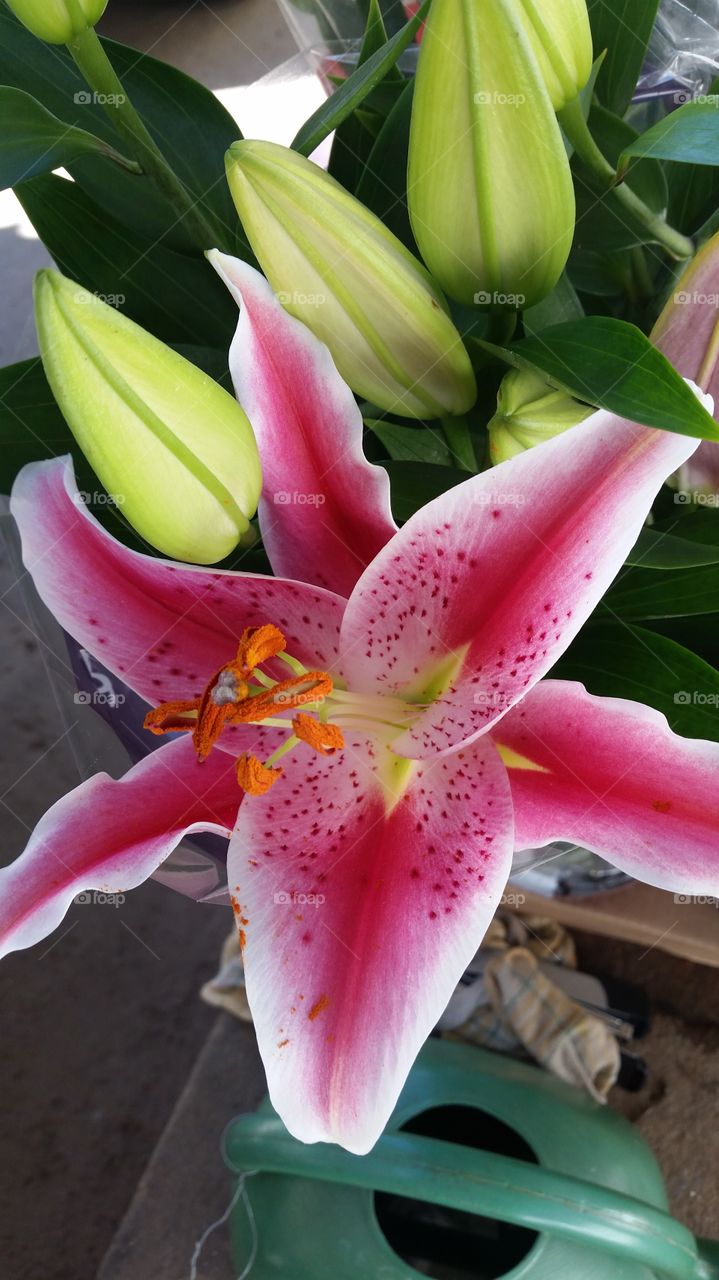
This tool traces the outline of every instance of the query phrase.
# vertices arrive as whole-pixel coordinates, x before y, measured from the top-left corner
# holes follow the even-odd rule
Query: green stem
[[[206,216],[199,204],[175,173],[162,154],[131,102],[94,29],[89,27],[72,40],[67,47],[81,73],[104,107],[114,126],[148,177],[176,210],[178,217],[200,249],[206,250],[218,244],[218,231]]]
[[[559,122],[578,156],[597,181],[597,185],[603,192],[613,190],[617,200],[629,214],[647,229],[653,239],[662,244],[673,257],[680,260],[693,256],[694,248],[692,241],[670,226],[663,217],[655,212],[623,182],[619,181],[617,172],[600,150],[590,132],[582,110],[579,98],[574,98],[558,115]]]
[[[477,470],[476,458],[467,420],[464,416],[448,416],[442,418],[442,426],[444,435],[454,460],[457,466],[474,474]]]

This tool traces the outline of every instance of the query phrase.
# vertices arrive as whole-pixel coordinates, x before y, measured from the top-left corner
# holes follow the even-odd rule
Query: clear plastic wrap
[[[635,101],[661,100],[668,110],[708,91],[719,74],[719,0],[662,0],[656,24],[649,44],[645,66],[637,87]]]

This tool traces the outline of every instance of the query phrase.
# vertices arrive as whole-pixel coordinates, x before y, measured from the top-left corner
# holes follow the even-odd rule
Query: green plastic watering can
[[[719,1280],[719,1243],[698,1240],[669,1214],[662,1177],[651,1151],[627,1121],[540,1069],[493,1053],[440,1040],[430,1040],[421,1052],[383,1136],[367,1156],[356,1157],[331,1144],[304,1145],[291,1138],[266,1100],[257,1113],[234,1120],[225,1136],[225,1158],[235,1174],[252,1172],[231,1217],[237,1273],[254,1280],[399,1280],[429,1276],[441,1280],[670,1280]]]

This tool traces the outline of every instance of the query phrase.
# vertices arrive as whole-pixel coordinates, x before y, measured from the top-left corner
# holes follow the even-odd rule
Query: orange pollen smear
[[[332,693],[333,681],[326,672],[301,669],[301,673],[280,681],[273,681],[256,669],[286,649],[285,637],[273,623],[246,629],[240,640],[236,658],[216,672],[199,698],[164,702],[146,715],[143,727],[156,734],[181,731],[192,732],[194,745],[200,762],[205,760],[227,724],[258,723],[279,717],[302,706],[320,703]],[[303,711],[291,720],[295,737],[323,755],[330,755],[344,746],[344,740],[340,728],[322,723]],[[238,784],[250,795],[263,795],[284,772],[249,755],[242,755],[237,764]],[[300,665],[287,659],[295,669]]]

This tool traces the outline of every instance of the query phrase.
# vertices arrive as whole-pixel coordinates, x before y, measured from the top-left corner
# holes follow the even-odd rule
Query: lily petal
[[[147,756],[118,781],[98,773],[52,806],[37,825],[23,854],[0,873],[0,955],[30,946],[47,936],[62,920],[75,896],[86,889],[106,893],[124,893],[145,881],[189,832],[210,831],[228,837],[234,824],[241,797],[236,781],[234,761],[220,751],[204,764],[199,765],[189,740],[174,741]]]
[[[234,657],[244,629],[272,621],[283,630],[289,652],[312,668],[331,669],[336,659],[338,630],[345,602],[322,589],[257,575],[202,569],[153,558],[128,550],[103,529],[91,515],[77,490],[69,458],[26,465],[13,486],[11,508],[20,529],[24,562],[41,597],[64,628],[150,703],[197,698],[214,672]]]
[[[341,662],[346,673],[352,671],[351,686],[431,702],[408,731],[392,745],[397,752],[414,758],[451,751],[485,731],[527,692],[559,658],[602,597],[635,542],[659,486],[697,447],[697,440],[643,427],[601,412],[568,431],[444,493],[413,516],[363,575],[349,602],[341,628]]]
[[[637,879],[682,894],[719,893],[719,743],[685,739],[672,732],[664,715],[639,703],[590,695],[580,683],[548,680],[542,682],[491,732],[507,763],[515,808],[517,850],[543,845],[553,840],[568,840],[597,852]]]
[[[240,307],[240,316],[230,352],[230,366],[237,397],[253,426],[263,466],[263,495],[259,511],[263,539],[275,573],[308,581],[348,596],[366,566],[397,529],[391,516],[389,480],[385,470],[368,462],[362,450],[363,421],[351,391],[338,372],[326,346],[280,304],[263,276],[244,262],[213,250],[208,256]]]
[[[309,762],[301,747],[286,763],[286,776],[265,796],[244,804],[229,851],[228,874],[243,945],[247,990],[273,1104],[292,1133],[302,1141],[336,1141],[358,1155],[368,1151],[380,1135],[420,1046],[441,1014],[492,917],[508,877],[512,851],[512,813],[506,772],[489,738],[448,759],[415,766],[348,735],[345,751]]]

